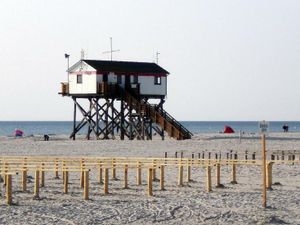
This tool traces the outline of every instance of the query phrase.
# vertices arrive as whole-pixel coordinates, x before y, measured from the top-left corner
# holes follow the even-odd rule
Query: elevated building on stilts
[[[123,140],[127,138],[131,140],[135,139],[148,140],[155,134],[159,135],[164,139],[166,133],[171,137],[179,140],[190,139],[192,135],[186,128],[165,111],[163,107],[167,93],[167,77],[169,73],[164,69],[155,63],[141,62],[90,60],[82,59],[68,69],[68,82],[61,83],[61,95],[72,97],[74,104],[73,131],[69,137],[75,140],[76,135],[79,131],[86,130],[88,140],[93,136],[97,139],[113,139],[119,137]],[[78,111],[82,115],[81,119],[77,121]]]

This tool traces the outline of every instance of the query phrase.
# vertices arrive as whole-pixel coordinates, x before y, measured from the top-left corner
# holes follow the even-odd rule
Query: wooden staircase
[[[138,113],[149,118],[155,123],[160,126],[163,130],[167,132],[169,136],[178,140],[191,139],[191,138],[193,134],[188,130],[168,113],[167,112],[156,105],[152,105],[147,102],[141,101],[143,100],[138,100],[138,98],[134,96],[134,93],[131,93],[127,90],[125,90],[120,87],[119,88],[124,100],[128,104]]]

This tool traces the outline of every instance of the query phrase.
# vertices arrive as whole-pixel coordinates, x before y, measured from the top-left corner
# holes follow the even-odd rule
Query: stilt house
[[[164,139],[165,130],[170,136],[179,140],[191,138],[191,133],[163,109],[163,105],[167,94],[167,76],[170,73],[155,63],[141,62],[90,60],[82,59],[68,69],[68,83],[62,83],[61,95],[73,97],[74,105],[74,122],[73,131],[70,137],[74,139],[76,134],[84,127],[87,126],[87,138],[89,139],[92,132],[97,139],[103,139],[114,138],[119,130],[121,139],[126,136],[130,139],[152,139],[153,131]],[[86,110],[78,101],[78,99],[87,99],[91,106]],[[82,121],[76,124],[76,109],[79,109],[83,116]],[[159,104],[150,104],[148,99],[159,99]],[[116,108],[114,102],[120,100],[120,109]]]

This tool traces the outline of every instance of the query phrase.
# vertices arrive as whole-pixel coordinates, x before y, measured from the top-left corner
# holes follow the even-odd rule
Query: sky
[[[155,52],[159,52],[159,65],[169,71],[168,82],[168,94],[164,108],[178,120],[200,121],[255,120],[300,120],[300,1],[296,0],[163,0],[111,0],[107,1],[95,0],[80,1],[76,0],[1,0],[0,5],[0,108],[0,120],[6,121],[37,120],[72,120],[73,106],[71,98],[59,96],[60,83],[67,80],[66,70],[67,64],[64,53],[70,54],[70,65],[76,63],[80,58],[81,49],[85,50],[86,58],[108,60],[110,56],[102,52],[110,49],[109,38],[113,37],[113,48],[121,50],[113,55],[114,60],[125,60],[153,62],[155,58]]]

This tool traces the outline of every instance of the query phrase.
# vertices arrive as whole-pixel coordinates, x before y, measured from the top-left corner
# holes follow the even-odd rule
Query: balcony
[[[69,83],[67,82],[61,82],[61,92],[58,94],[64,95],[68,95],[69,93]]]

